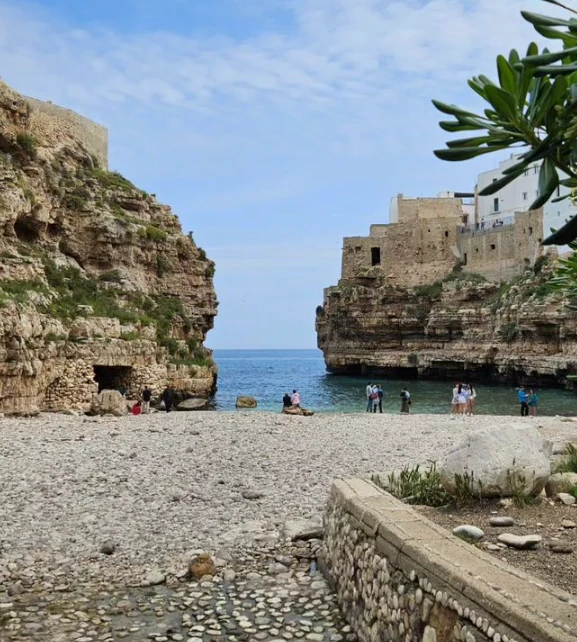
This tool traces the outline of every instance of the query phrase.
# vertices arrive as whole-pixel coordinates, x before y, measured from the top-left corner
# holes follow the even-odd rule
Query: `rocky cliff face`
[[[326,290],[324,304],[317,309],[316,324],[319,348],[323,351],[328,370],[334,373],[464,379],[556,385],[566,385],[566,376],[577,372],[577,313],[562,295],[548,293],[547,285],[552,269],[543,258],[522,276],[508,284],[489,283],[474,275],[453,274],[443,282],[417,288],[389,288],[378,282],[372,288],[344,281]]]
[[[0,82],[0,413],[32,413],[39,410],[86,409],[98,388],[123,386],[134,396],[146,383],[158,390],[169,382],[193,395],[208,396],[214,390],[216,371],[209,352],[201,346],[216,314],[217,303],[213,285],[214,265],[191,237],[183,234],[176,215],[117,173],[99,168],[96,160],[81,143],[48,117],[35,119],[26,100]]]

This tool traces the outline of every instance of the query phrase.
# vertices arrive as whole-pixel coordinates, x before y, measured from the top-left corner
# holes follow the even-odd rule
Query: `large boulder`
[[[443,459],[439,467],[442,484],[449,493],[454,494],[456,490],[455,475],[474,475],[473,490],[476,495],[490,496],[510,496],[520,493],[539,494],[547,482],[551,473],[550,462],[552,443],[542,438],[533,427],[521,428],[504,425],[500,425],[480,430],[465,437],[461,443]]]
[[[91,414],[104,415],[111,414],[115,416],[122,416],[128,413],[127,401],[121,393],[115,390],[103,390],[93,398],[91,406]]]
[[[546,483],[545,490],[548,497],[555,497],[560,493],[571,493],[572,489],[577,485],[577,473],[568,472],[564,473],[556,473],[552,475]]]
[[[257,402],[256,398],[249,396],[238,396],[236,400],[236,408],[257,408]]]
[[[203,410],[207,408],[208,404],[208,400],[201,398],[191,398],[180,402],[177,407],[177,411],[186,411]]]

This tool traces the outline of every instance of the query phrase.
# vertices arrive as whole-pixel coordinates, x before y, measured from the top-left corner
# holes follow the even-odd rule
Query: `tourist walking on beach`
[[[150,410],[150,403],[152,395],[152,392],[147,385],[142,392],[142,399],[141,408],[142,414],[149,414]]]
[[[383,411],[383,402],[384,392],[380,384],[377,384],[376,389],[377,394],[378,398],[378,404],[379,412],[382,413]]]
[[[367,386],[366,387],[366,397],[367,401],[366,412],[370,412],[372,411],[373,401],[373,396],[374,388],[372,382],[369,382]]]
[[[469,393],[468,406],[467,411],[470,416],[474,415],[475,406],[477,394],[475,389],[472,384],[469,384]]]
[[[530,388],[527,402],[528,406],[529,416],[536,417],[537,415],[538,398],[536,392]]]
[[[453,389],[452,393],[451,410],[451,414],[458,414],[459,410],[458,401],[458,392],[460,383],[456,382]]]
[[[173,407],[174,403],[174,392],[171,386],[168,386],[163,392],[161,398],[165,405],[165,410],[167,413],[171,411]]]
[[[409,414],[410,410],[411,400],[411,396],[409,392],[406,388],[403,388],[400,394],[401,400],[401,414]]]
[[[529,413],[528,400],[528,395],[526,391],[524,386],[520,386],[518,390],[518,400],[520,405],[521,415],[522,417],[526,417]]]
[[[291,399],[291,405],[296,408],[300,408],[301,401],[300,399],[300,395],[296,389],[293,392]]]

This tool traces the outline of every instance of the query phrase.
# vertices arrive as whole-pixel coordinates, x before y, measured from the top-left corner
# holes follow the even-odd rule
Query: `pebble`
[[[462,525],[455,527],[452,531],[454,535],[460,536],[464,536],[473,540],[477,541],[482,539],[485,535],[483,531],[479,528],[475,526],[469,525]]]
[[[573,529],[577,527],[577,525],[574,521],[567,519],[563,519],[561,523],[561,526],[566,529]]]
[[[515,522],[513,518],[506,516],[496,516],[494,517],[490,517],[490,525],[494,527],[507,527],[514,526]]]
[[[557,499],[559,499],[563,504],[567,505],[571,505],[575,504],[577,500],[573,495],[566,493],[558,493],[557,495]]]
[[[536,548],[541,542],[543,538],[539,535],[527,535],[521,536],[508,533],[503,533],[498,536],[498,541],[509,547],[521,550]]]

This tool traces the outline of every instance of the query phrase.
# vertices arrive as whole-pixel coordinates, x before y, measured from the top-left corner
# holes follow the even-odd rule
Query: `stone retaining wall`
[[[325,572],[334,585],[344,614],[362,642],[568,642],[577,640],[577,599],[497,559],[450,534],[373,484],[359,479],[334,481],[327,509],[322,565]]]

